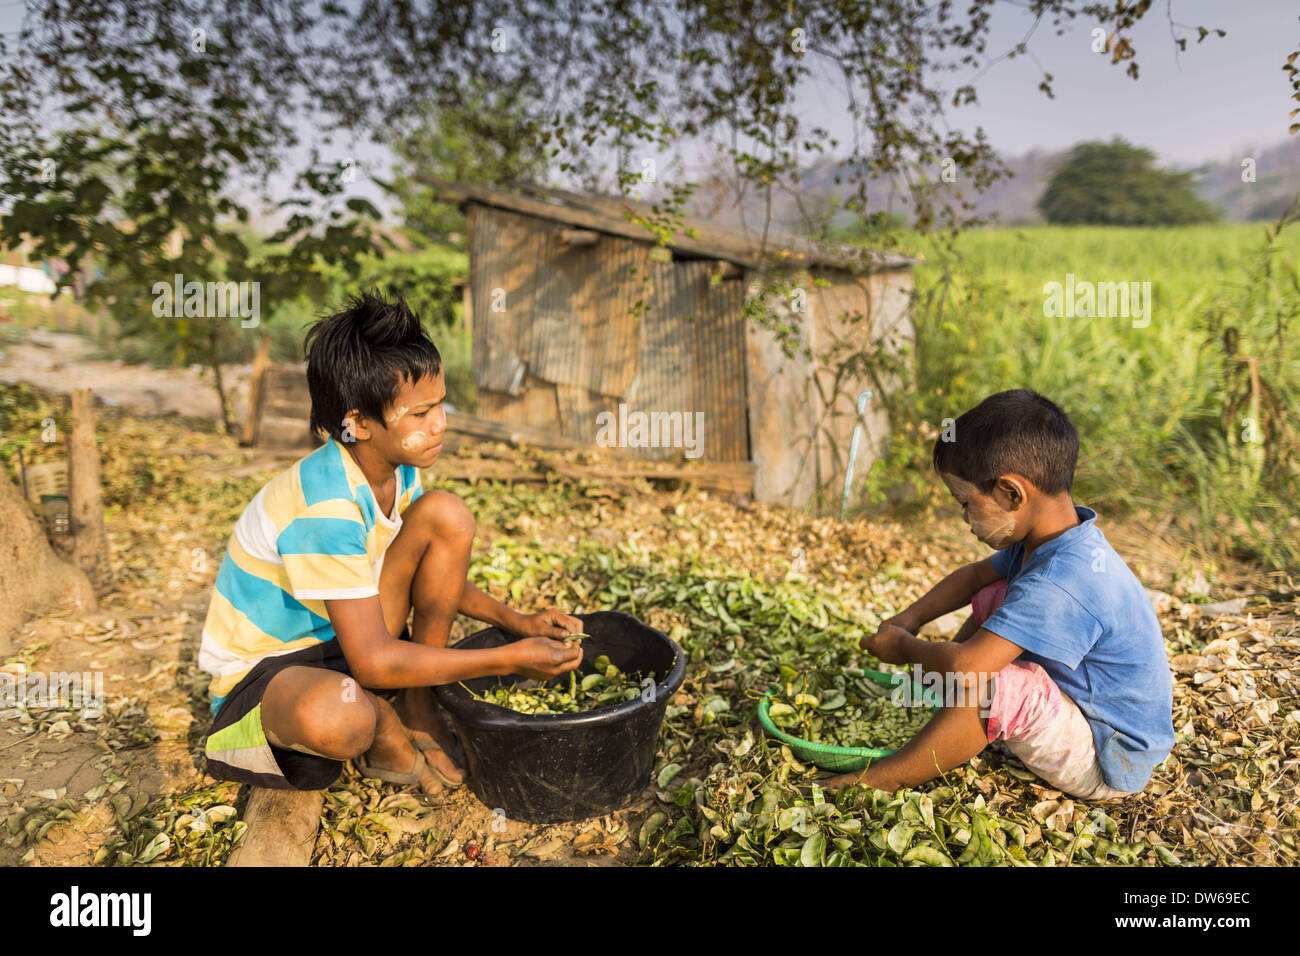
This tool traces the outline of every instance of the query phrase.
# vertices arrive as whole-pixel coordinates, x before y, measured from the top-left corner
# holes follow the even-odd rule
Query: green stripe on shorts
[[[273,755],[262,726],[259,703],[239,720],[209,736],[205,748],[207,758],[256,773],[284,776]]]

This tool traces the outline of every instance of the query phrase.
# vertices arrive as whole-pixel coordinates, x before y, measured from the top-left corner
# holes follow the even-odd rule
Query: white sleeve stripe
[[[283,566],[284,562],[276,547],[277,531],[264,506],[265,486],[252,500],[235,525],[234,535],[243,549],[250,556],[269,563]]]

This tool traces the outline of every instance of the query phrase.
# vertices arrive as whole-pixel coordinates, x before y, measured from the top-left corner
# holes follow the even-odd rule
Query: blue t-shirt
[[[1039,546],[1023,568],[1024,545],[1019,542],[992,555],[992,567],[1009,582],[1002,605],[984,623],[984,628],[1025,649],[1019,660],[1038,663],[1081,710],[1091,728],[1102,774],[1108,786],[1128,793],[1143,790],[1155,768],[1168,756],[1174,743],[1172,719],[1172,677],[1158,621],[1144,588],[1095,525],[1096,511],[1076,505],[1076,513],[1081,523]]]

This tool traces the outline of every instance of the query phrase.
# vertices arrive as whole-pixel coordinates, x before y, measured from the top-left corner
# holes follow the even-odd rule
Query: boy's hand
[[[531,615],[521,615],[519,622],[512,630],[521,637],[544,637],[560,639],[570,634],[583,632],[584,626],[580,620],[555,608],[551,608]]]
[[[886,663],[897,664],[904,664],[909,662],[900,649],[902,638],[915,636],[910,632],[901,626],[888,622],[883,622],[876,634],[860,639],[860,647]]]
[[[549,638],[532,637],[507,645],[511,650],[514,660],[512,671],[536,680],[543,681],[574,669],[580,664],[583,655],[580,644],[568,646]]]

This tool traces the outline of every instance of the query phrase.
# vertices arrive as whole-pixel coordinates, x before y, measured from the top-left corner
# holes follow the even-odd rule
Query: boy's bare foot
[[[408,774],[414,771],[419,752],[407,735],[395,709],[387,700],[368,694],[376,708],[376,719],[375,732],[370,749],[365,752],[366,762],[371,769],[392,771]],[[452,779],[448,774],[439,779],[439,774],[426,756],[419,782],[420,789],[425,793],[434,794],[441,792]]]
[[[401,741],[390,741],[377,738],[371,748],[365,755],[366,762],[373,769],[394,771],[398,773],[410,773],[414,768],[417,761],[417,750],[404,735]],[[428,794],[435,794],[444,791],[444,785],[437,779],[426,761],[419,783],[421,791]]]
[[[446,779],[458,784],[465,780],[465,770],[449,755],[456,750],[456,743],[444,719],[431,688],[405,688],[398,693],[394,706],[399,719],[409,735],[425,734],[437,744],[437,748],[425,748],[423,752],[426,760],[440,771]]]

